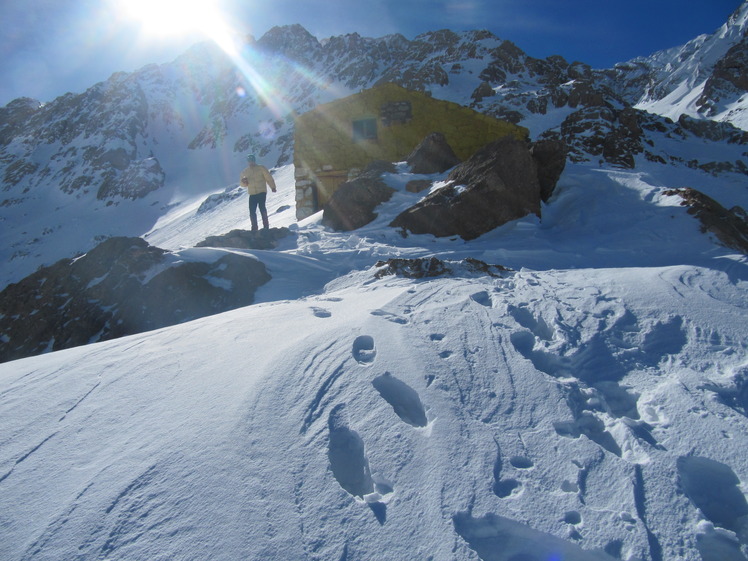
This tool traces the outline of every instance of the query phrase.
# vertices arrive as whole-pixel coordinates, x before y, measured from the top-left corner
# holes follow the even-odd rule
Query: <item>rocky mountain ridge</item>
[[[601,71],[556,55],[540,60],[527,55],[521,48],[486,31],[457,32],[442,30],[425,33],[411,40],[397,34],[372,40],[353,33],[320,41],[299,25],[274,28],[256,41],[250,38],[234,59],[212,44],[197,45],[170,64],[148,66],[134,73],[118,73],[81,94],[67,94],[48,103],[19,98],[0,109],[0,174],[3,190],[0,211],[6,242],[1,249],[4,266],[0,287],[19,280],[40,266],[88,250],[107,237],[144,235],[174,201],[215,192],[233,184],[245,152],[254,151],[270,166],[291,162],[293,117],[319,104],[389,80],[528,127],[534,138],[561,138],[570,146],[570,161],[634,168],[639,160],[699,168],[712,173],[745,173],[746,135],[742,117],[746,94],[739,64],[745,55],[747,1],[715,35],[699,37],[685,46]],[[688,76],[689,93],[698,91],[701,109],[675,122],[682,105],[671,103],[676,76]],[[717,111],[731,102],[729,113]],[[122,220],[136,212],[137,221]],[[706,77],[703,89],[693,88]]]
[[[675,119],[684,114],[694,117],[729,122],[743,129],[748,128],[748,118],[745,111],[748,88],[748,72],[746,63],[748,50],[748,3],[743,3],[717,31],[710,35],[702,35],[680,46],[618,64],[610,70],[601,73],[611,79],[611,87],[620,92],[626,102],[634,106]]]

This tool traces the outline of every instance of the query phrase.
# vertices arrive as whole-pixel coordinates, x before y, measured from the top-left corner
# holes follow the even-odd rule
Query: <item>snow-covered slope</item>
[[[663,196],[662,187],[696,183],[715,198],[746,205],[746,192],[739,180],[653,164],[628,171],[569,164],[540,224],[534,216],[500,228],[472,242],[419,236],[402,237],[385,224],[418,196],[402,190],[408,174],[389,174],[386,181],[399,190],[372,224],[354,233],[332,233],[319,225],[317,215],[296,226],[298,245],[278,252],[254,251],[275,277],[257,293],[259,304],[162,330],[0,365],[0,558],[10,560],[106,559],[111,560],[378,560],[409,559],[509,561],[528,560],[744,560],[748,554],[748,504],[746,500],[748,429],[748,272],[746,258],[712,243],[674,197]],[[174,250],[208,234],[225,232],[227,216],[239,220],[247,202],[240,197],[198,215],[194,205],[176,206],[146,237]],[[452,276],[420,279],[376,275],[378,259],[437,256],[453,270]],[[278,170],[279,193],[270,200],[271,224],[281,226],[293,197],[291,168]],[[471,272],[463,260],[470,257],[513,268],[497,277]]]
[[[733,14],[728,21],[711,35],[702,35],[683,45],[616,65],[614,69],[603,73],[616,75],[618,88],[627,101],[639,108],[677,120],[679,116],[685,114],[690,116],[728,122],[748,131],[748,79],[746,73],[746,64],[748,53],[748,2],[744,2]]]

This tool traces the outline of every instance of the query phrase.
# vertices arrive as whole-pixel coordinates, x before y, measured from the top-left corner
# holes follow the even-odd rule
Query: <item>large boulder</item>
[[[253,231],[238,229],[233,230],[226,234],[214,236],[210,236],[204,240],[196,244],[196,247],[213,247],[247,249],[270,250],[277,248],[281,240],[291,235],[290,229],[284,227],[279,228],[271,228],[264,230]]]
[[[537,168],[538,179],[540,186],[540,194],[543,202],[548,202],[566,165],[567,152],[567,148],[564,142],[556,137],[539,140],[532,145],[530,151]]]
[[[82,257],[62,260],[51,266],[43,268],[19,282],[8,286],[0,294],[0,362],[110,339],[171,325],[251,304],[257,288],[271,279],[262,263],[253,258],[229,253],[215,260],[185,262],[137,238],[118,237],[107,240]]]
[[[348,182],[343,183],[335,192],[324,208],[322,221],[323,225],[337,231],[350,231],[364,226],[374,220],[378,215],[373,211],[378,205],[389,200],[396,190],[386,185],[378,173],[367,173]]]
[[[432,234],[439,237],[457,235],[466,240],[473,239],[507,222],[532,214],[539,216],[543,190],[548,194],[553,190],[549,183],[551,177],[559,176],[557,159],[550,157],[551,144],[541,146],[538,153],[546,155],[533,157],[530,144],[507,136],[484,147],[468,160],[454,169],[448,177],[448,185],[428,195],[418,203],[401,214],[389,225],[418,234]],[[554,172],[543,173],[545,186],[542,190],[538,169],[546,165],[547,161],[554,162]]]
[[[454,167],[460,163],[459,159],[454,153],[443,134],[438,132],[435,132],[428,135],[413,151],[406,160],[413,174],[429,174],[442,173]]]

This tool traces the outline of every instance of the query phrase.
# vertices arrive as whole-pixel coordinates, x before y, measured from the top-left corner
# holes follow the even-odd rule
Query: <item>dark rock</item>
[[[491,85],[488,82],[484,81],[476,88],[476,90],[472,93],[471,98],[477,103],[481,102],[484,98],[488,97],[492,97],[496,95],[496,93]]]
[[[609,106],[605,93],[589,82],[576,82],[568,95],[568,103],[569,107],[575,108],[580,106],[585,107],[605,107]]]
[[[748,132],[738,128],[730,123],[713,121],[706,119],[695,119],[686,115],[681,115],[678,121],[678,125],[683,129],[700,138],[717,142],[726,142],[731,144],[748,145]]]
[[[396,167],[392,162],[388,162],[383,160],[374,160],[366,166],[362,175],[380,175],[384,173],[396,173]]]
[[[693,188],[682,188],[665,191],[665,195],[679,195],[684,201],[680,204],[688,207],[688,213],[696,217],[701,223],[701,231],[705,233],[709,232],[714,235],[721,244],[732,249],[748,254],[748,216],[745,210],[738,206],[732,208],[728,210],[713,199]]]
[[[325,207],[323,213],[322,224],[336,231],[351,231],[366,225],[375,219],[377,215],[374,210],[378,205],[389,200],[392,196],[395,190],[384,183],[379,177],[370,175],[363,175],[351,181],[343,183],[333,195]]]
[[[197,210],[196,214],[203,214],[225,203],[229,202],[242,196],[246,193],[246,189],[242,187],[236,187],[232,188],[227,188],[224,192],[211,195],[203,201]]]
[[[384,261],[378,261],[375,266],[380,269],[375,274],[375,278],[381,278],[385,276],[394,275],[416,279],[441,276],[451,272],[444,262],[434,257],[428,258],[416,258],[412,259],[400,258],[395,258]]]
[[[212,247],[231,248],[248,249],[269,250],[277,248],[279,241],[289,236],[291,233],[288,228],[270,228],[267,230],[251,231],[238,229],[233,230],[226,234],[217,236],[211,236],[196,244],[196,247]]]
[[[541,190],[537,172],[537,166],[526,143],[508,137],[485,146],[467,161],[454,169],[448,177],[450,184],[430,194],[417,204],[400,214],[390,225],[417,234],[431,234],[439,237],[458,235],[466,240],[473,239],[505,223],[530,214],[540,215]]]
[[[498,278],[511,270],[500,265],[491,265],[474,258],[468,258],[460,262],[446,262],[434,257],[428,258],[392,258],[385,261],[378,261],[375,265],[376,269],[375,278],[382,278],[386,276],[393,275],[407,278],[418,279],[458,274],[479,275],[486,275]]]
[[[561,139],[546,138],[533,143],[531,150],[531,155],[537,166],[537,173],[540,186],[540,192],[541,198],[545,203],[549,200],[565,167],[568,149],[565,143]]]
[[[705,83],[702,94],[697,101],[696,104],[706,116],[712,116],[718,111],[720,106],[724,106],[724,100],[742,96],[748,89],[748,34],[744,33],[741,41],[732,46],[723,57],[715,64],[712,74]]]
[[[573,162],[588,161],[588,156],[601,156],[604,161],[617,166],[629,169],[635,167],[635,156],[643,152],[642,137],[642,130],[639,120],[641,112],[632,108],[616,111],[609,107],[586,107],[573,113],[567,117],[560,127],[561,137],[569,148],[569,157]]]
[[[264,265],[255,259],[229,253],[214,262],[186,262],[170,260],[164,250],[151,246],[141,239],[118,237],[107,240],[82,257],[62,260],[49,267],[45,267],[0,292],[0,361],[6,361],[119,337],[167,326],[251,304],[256,289],[270,279]]]
[[[455,166],[460,163],[459,159],[454,153],[443,134],[438,132],[435,132],[428,135],[413,151],[407,158],[407,162],[413,174],[428,174],[441,173]]]

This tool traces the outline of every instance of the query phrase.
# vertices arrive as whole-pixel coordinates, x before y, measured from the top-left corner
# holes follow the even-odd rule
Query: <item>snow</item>
[[[398,191],[373,223],[355,232],[334,233],[321,226],[319,214],[295,224],[292,167],[273,170],[279,189],[268,200],[271,226],[289,226],[293,235],[276,252],[191,248],[205,237],[248,226],[246,196],[228,200],[202,214],[195,212],[207,195],[179,202],[142,234],[151,243],[171,251],[173,260],[216,260],[226,250],[250,255],[264,262],[274,279],[258,291],[255,305],[173,327],[0,365],[0,559],[380,560],[407,559],[509,561],[530,560],[745,560],[748,553],[748,397],[748,274],[745,257],[714,244],[665,188],[693,185],[724,202],[746,206],[744,178],[654,164],[631,171],[569,165],[543,215],[510,223],[473,241],[401,235],[386,224],[420,196],[405,192],[406,170],[385,177]],[[380,258],[432,256],[450,263],[455,275],[417,280],[375,274]],[[466,272],[458,263],[469,256],[514,269],[495,277]]]

